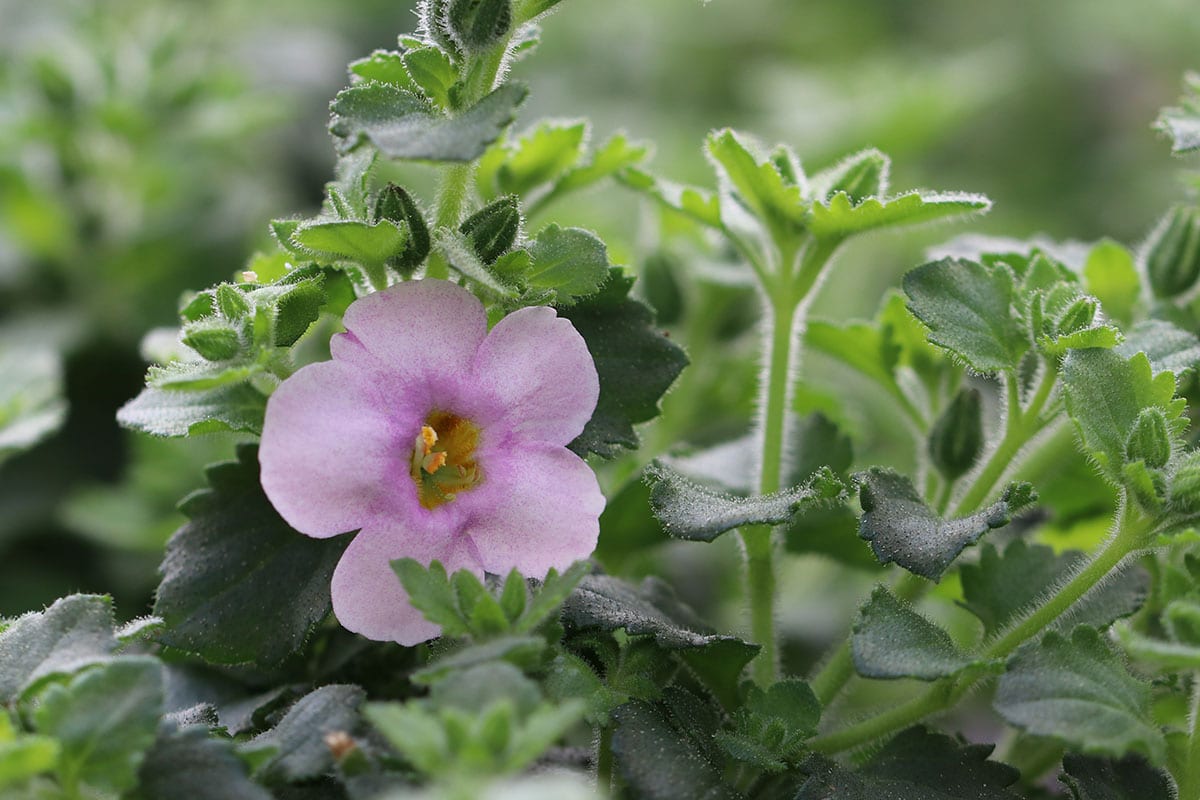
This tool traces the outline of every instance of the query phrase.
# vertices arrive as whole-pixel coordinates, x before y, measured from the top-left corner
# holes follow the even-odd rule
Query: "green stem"
[[[1186,754],[1179,768],[1181,773],[1175,776],[1179,791],[1179,800],[1200,800],[1200,671],[1192,675],[1192,691]]]
[[[1124,559],[1144,545],[1152,520],[1141,515],[1128,501],[1122,505],[1117,528],[1089,563],[1039,607],[984,650],[982,658],[986,660],[1003,660],[1023,644],[1037,635],[1108,574]],[[811,740],[810,745],[817,752],[831,754],[858,747],[907,727],[932,714],[952,706],[987,673],[944,678],[935,682],[922,694],[907,702],[841,730]]]
[[[608,797],[612,790],[613,763],[612,741],[614,726],[608,725],[600,728],[597,745],[596,766],[596,784],[602,795]]]

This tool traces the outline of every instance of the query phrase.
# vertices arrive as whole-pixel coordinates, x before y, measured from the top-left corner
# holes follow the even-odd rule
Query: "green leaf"
[[[412,93],[388,84],[369,82],[345,89],[337,95],[331,107],[333,114],[330,130],[339,141],[339,150],[349,152],[367,140],[388,158],[460,162],[470,161],[480,156],[489,144],[496,140],[515,117],[516,110],[527,94],[526,87],[512,83],[504,84],[469,109],[448,117],[435,112],[424,100]]]
[[[958,648],[947,632],[898,599],[890,590],[881,585],[874,589],[869,600],[862,608],[853,628],[851,643],[853,660],[858,673],[866,677],[879,679],[912,678],[928,681],[950,676],[981,663]]]
[[[618,133],[612,136],[592,154],[587,162],[563,172],[547,193],[538,198],[533,206],[540,208],[569,193],[581,190],[610,177],[618,176],[622,171],[632,167],[646,159],[650,152],[650,146],[639,142],[630,142],[624,134]]]
[[[502,297],[516,298],[518,291],[516,287],[511,285],[480,259],[472,242],[461,232],[443,228],[433,231],[433,247],[444,256],[449,265],[465,277],[475,282]]]
[[[0,383],[0,464],[9,456],[34,446],[60,428],[67,416],[62,358],[56,351],[49,347],[28,342],[23,334],[7,333],[0,338],[0,374],[5,378]]]
[[[336,732],[353,733],[359,725],[358,709],[365,699],[365,692],[357,686],[343,685],[326,685],[309,693],[297,701],[274,727],[249,742],[251,748],[273,748],[276,753],[255,770],[255,778],[268,784],[296,782],[316,778],[330,771],[334,765],[334,758],[325,742],[325,735]]]
[[[410,557],[391,561],[393,568],[409,596],[411,604],[429,621],[442,627],[443,636],[464,636],[469,630],[459,608],[456,594],[443,565],[436,559],[426,567]]]
[[[738,797],[736,792],[724,783],[718,754],[714,751],[712,740],[718,721],[715,713],[694,696],[676,687],[667,687],[663,702],[652,704],[639,700],[631,701],[613,711],[614,727],[612,749],[620,775],[636,797],[652,800],[677,800],[682,797],[699,800],[721,800]]]
[[[1064,360],[1063,377],[1067,410],[1075,424],[1084,448],[1109,480],[1120,485],[1122,481],[1121,468],[1125,461],[1125,445],[1142,409],[1154,407],[1162,410],[1174,434],[1178,436],[1182,423],[1180,419],[1185,403],[1183,399],[1174,400],[1175,378],[1169,371],[1154,375],[1148,357],[1140,352],[1128,359],[1116,352],[1104,349],[1072,350]]]
[[[561,228],[554,223],[541,230],[528,248],[531,264],[523,279],[530,287],[554,292],[555,304],[566,307],[578,300],[595,294],[610,276],[610,270],[606,246],[595,234],[580,228]]]
[[[734,716],[733,731],[717,731],[716,740],[730,755],[769,771],[779,771],[796,762],[804,749],[804,742],[816,733],[821,714],[821,705],[809,685],[801,680],[787,679],[775,683],[765,690],[755,686],[750,687],[744,704]]]
[[[11,719],[6,712],[0,712],[0,790],[19,784],[34,776],[54,769],[60,755],[60,745],[54,738],[44,736],[24,734],[14,729]]]
[[[414,683],[422,685],[439,685],[449,674],[483,665],[507,662],[520,669],[537,670],[544,664],[547,646],[546,639],[541,636],[501,636],[455,650],[447,655],[440,657],[410,674],[410,678]]]
[[[814,203],[807,228],[818,238],[835,240],[882,228],[918,224],[983,213],[990,209],[991,202],[982,195],[962,193],[933,193],[913,191],[882,200],[872,197],[855,204],[846,192],[837,192],[825,202]]]
[[[163,726],[153,746],[147,753],[138,771],[138,787],[134,796],[135,800],[174,800],[185,797],[189,800],[272,800],[272,794],[249,779],[245,765],[235,754],[231,742],[211,736],[205,727],[191,726],[175,729],[170,726]]]
[[[266,397],[246,382],[197,391],[170,390],[147,387],[118,411],[117,420],[123,427],[159,436],[179,437],[222,431],[260,433],[265,411]]]
[[[1128,327],[1133,321],[1134,310],[1139,300],[1141,285],[1132,254],[1125,248],[1112,240],[1104,239],[1089,252],[1083,268],[1083,275],[1087,292],[1099,299],[1106,314],[1121,323],[1123,327]]]
[[[58,739],[62,749],[56,770],[60,784],[70,790],[82,784],[104,791],[119,792],[132,788],[137,783],[137,771],[145,752],[153,744],[163,705],[163,677],[161,664],[153,657],[122,657],[82,673],[65,685],[52,685],[42,694],[33,716],[37,731]]]
[[[514,194],[525,196],[538,187],[558,180],[581,159],[589,125],[583,121],[568,123],[543,121],[534,129],[525,133],[512,145],[507,148],[507,157],[495,172],[494,179],[496,191],[502,194]]]
[[[653,312],[642,303],[627,296],[634,281],[614,268],[599,294],[560,310],[560,315],[571,322],[584,339],[595,362],[600,384],[600,393],[596,409],[581,435],[568,446],[578,454],[594,453],[604,458],[616,457],[620,448],[636,448],[639,440],[632,425],[650,420],[659,414],[659,401],[688,361],[683,351],[654,326]]]
[[[992,372],[1015,369],[1029,343],[1012,311],[1014,295],[1014,275],[1005,265],[990,267],[976,262],[954,259],[945,259],[916,268],[904,276],[903,285],[909,300],[908,308],[930,329],[929,340],[950,352],[978,372]]]
[[[696,187],[679,184],[652,175],[639,169],[631,167],[618,173],[618,179],[628,187],[641,192],[665,207],[680,213],[707,226],[717,229],[722,229],[723,225],[719,199],[710,191]]]
[[[989,530],[1005,526],[1015,514],[1031,504],[1037,496],[1028,483],[1011,484],[996,503],[972,515],[950,520],[943,519],[926,506],[908,479],[893,471],[875,467],[854,476],[860,483],[860,502],[864,513],[861,520],[860,536],[868,541],[880,562],[884,564],[894,562],[917,575],[936,581],[964,548],[974,543]]]
[[[1200,74],[1188,73],[1185,77],[1185,94],[1181,99],[1181,105],[1164,109],[1156,122],[1156,127],[1169,135],[1172,139],[1172,153],[1187,153],[1200,148]]]
[[[1115,352],[1128,359],[1133,357],[1137,352],[1145,353],[1155,374],[1168,371],[1178,376],[1195,369],[1200,363],[1200,338],[1166,321],[1151,319],[1140,322],[1126,333],[1125,341],[1115,348]]]
[[[660,462],[656,462],[646,469],[645,476],[652,482],[651,509],[669,535],[680,539],[711,542],[723,533],[742,526],[756,524],[778,525],[789,521],[798,513],[846,501],[846,486],[827,468],[819,471],[803,484],[781,492],[763,496],[741,497],[702,487]]]
[[[993,749],[992,745],[975,745],[917,726],[903,731],[891,740],[858,770],[852,771],[816,754],[801,766],[810,776],[793,800],[936,800],[1017,800],[1018,795],[1008,789],[1021,776],[1017,770],[1005,764],[987,760]]]
[[[1001,677],[994,703],[997,710],[1008,722],[1032,735],[1053,737],[1086,754],[1119,757],[1131,752],[1141,753],[1158,765],[1166,758],[1166,742],[1151,714],[1151,686],[1130,674],[1118,656],[1093,628],[1080,626],[1067,638],[1054,631],[1048,632],[1041,641],[1025,645],[1010,661],[1007,672]]]
[[[1057,557],[1052,549],[1044,545],[1032,545],[1021,539],[1016,539],[1007,545],[1001,556],[991,544],[985,544],[981,549],[978,564],[963,564],[960,569],[965,606],[981,620],[988,635],[996,634],[1067,574],[1078,559],[1069,553]]]
[[[191,348],[209,361],[220,361],[232,359],[241,353],[242,343],[239,331],[229,323],[222,320],[207,318],[185,326],[181,340],[184,345]]]
[[[884,197],[887,193],[891,161],[889,157],[876,149],[870,148],[851,155],[831,167],[812,176],[810,180],[810,194],[820,202],[828,202],[832,196],[838,193],[846,194],[853,204],[858,204],[870,197]]]
[[[522,615],[515,621],[514,630],[520,633],[532,632],[557,613],[582,580],[591,570],[590,562],[582,560],[573,564],[561,574],[554,569],[550,570],[535,592]]]
[[[1064,774],[1061,781],[1070,789],[1073,800],[1173,800],[1175,793],[1172,789],[1170,779],[1165,772],[1152,766],[1139,756],[1130,755],[1118,760],[1097,758],[1069,752],[1063,759]]]
[[[35,690],[52,678],[73,674],[83,668],[108,661],[118,644],[113,632],[113,613],[111,599],[106,596],[76,594],[57,600],[45,611],[28,613],[12,620],[0,634],[0,703],[8,703]]]
[[[442,109],[450,109],[453,105],[451,90],[459,80],[459,73],[449,56],[439,48],[430,46],[407,51],[402,55],[403,63],[411,80],[425,97]]]
[[[409,73],[401,53],[393,51],[375,50],[367,57],[350,63],[349,70],[352,74],[366,81],[393,85],[398,88],[411,91],[417,88]]]
[[[334,567],[348,542],[345,537],[315,540],[291,529],[275,511],[259,486],[257,447],[245,445],[238,448],[238,461],[214,465],[206,471],[211,488],[191,494],[180,506],[190,520],[171,537],[161,569],[163,580],[157,591],[154,613],[163,618],[168,627],[157,638],[164,644],[199,655],[212,662],[227,664],[250,662],[273,666],[300,649],[311,631],[330,613],[329,585]]]
[[[799,186],[787,182],[771,160],[759,161],[739,135],[729,128],[710,133],[706,142],[707,151],[717,169],[723,191],[728,192],[767,227],[775,236],[795,234],[805,226],[808,208]]]
[[[338,221],[307,223],[298,227],[292,235],[293,243],[318,259],[333,261],[348,261],[370,265],[383,264],[403,253],[408,240],[407,227],[387,219],[371,224],[355,221]]]

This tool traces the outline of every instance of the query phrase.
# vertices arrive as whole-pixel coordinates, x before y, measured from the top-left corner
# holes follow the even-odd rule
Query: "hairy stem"
[[[1193,674],[1191,704],[1188,722],[1188,738],[1185,755],[1179,767],[1179,773],[1174,776],[1178,785],[1180,800],[1189,800],[1200,797],[1200,672]]]

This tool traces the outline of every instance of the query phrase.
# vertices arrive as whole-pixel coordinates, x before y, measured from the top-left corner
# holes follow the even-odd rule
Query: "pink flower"
[[[262,484],[275,509],[297,530],[319,539],[359,529],[335,570],[331,585],[334,611],[342,626],[369,638],[411,645],[437,636],[440,629],[416,612],[389,563],[393,559],[439,560],[451,572],[460,569],[503,574],[515,567],[528,577],[543,577],[551,567],[561,570],[594,550],[604,499],[591,468],[564,446],[579,434],[595,409],[599,388],[594,363],[580,334],[549,307],[526,307],[505,317],[489,333],[484,308],[470,292],[446,281],[428,279],[403,283],[355,301],[345,312],[346,332],[332,339],[332,360],[304,367],[280,385],[268,402],[260,450]]]

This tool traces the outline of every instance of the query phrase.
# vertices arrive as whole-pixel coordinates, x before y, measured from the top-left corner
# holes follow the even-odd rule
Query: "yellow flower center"
[[[468,420],[448,412],[433,411],[428,416],[416,439],[412,456],[410,473],[417,487],[419,502],[425,509],[432,509],[455,499],[457,495],[478,485],[484,477],[474,458],[479,438],[479,428]]]

